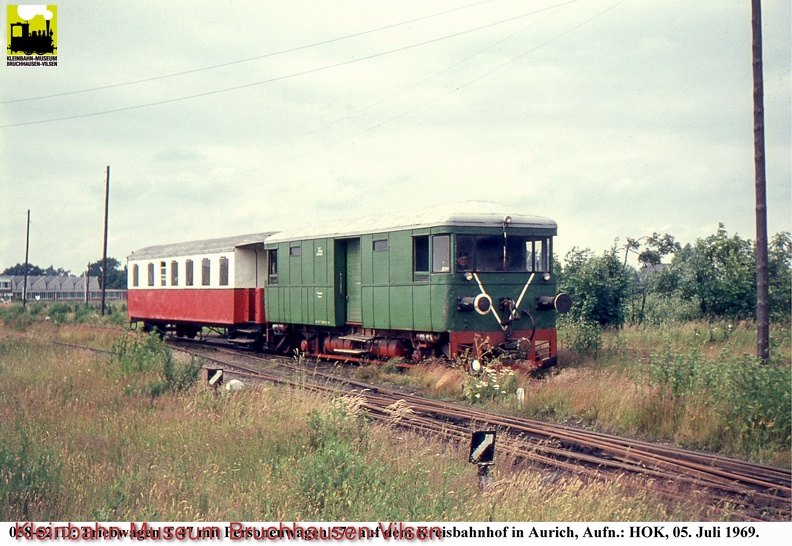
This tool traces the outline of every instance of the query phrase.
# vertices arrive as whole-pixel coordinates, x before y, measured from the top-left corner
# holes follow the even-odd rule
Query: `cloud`
[[[53,16],[53,12],[48,9],[46,5],[17,5],[17,12],[20,18],[26,20],[30,20],[34,18],[38,15],[42,15],[47,20],[51,20]]]
[[[674,234],[684,244],[720,222],[747,236],[753,228],[753,144],[751,112],[750,17],[739,3],[721,1],[642,3],[599,0],[573,3],[565,9],[310,74],[298,73],[417,44],[553,4],[549,1],[498,0],[403,25],[397,24],[460,6],[452,0],[374,5],[360,0],[342,0],[333,4],[302,0],[287,3],[239,2],[234,10],[197,0],[175,17],[170,3],[70,2],[59,31],[69,33],[69,47],[60,51],[57,71],[4,69],[1,101],[60,94],[35,101],[0,104],[0,125],[117,110],[113,113],[1,130],[0,183],[7,209],[0,218],[0,266],[20,262],[19,230],[28,207],[33,211],[38,261],[76,270],[100,254],[105,165],[111,165],[111,255],[121,257],[150,244],[293,227],[296,222],[365,213],[386,214],[456,200],[484,199],[555,219],[559,225],[558,254],[573,246],[604,250],[618,237],[647,235],[663,226],[693,226]],[[770,231],[790,229],[790,15],[789,1],[763,1]]]

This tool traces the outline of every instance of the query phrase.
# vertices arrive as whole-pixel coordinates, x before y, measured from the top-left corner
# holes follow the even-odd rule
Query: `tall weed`
[[[726,347],[716,359],[703,358],[695,348],[683,353],[666,346],[662,351],[651,355],[647,366],[639,370],[640,382],[647,384],[659,398],[661,403],[670,402],[674,421],[680,423],[706,409],[708,417],[719,421],[710,425],[722,432],[717,435],[711,435],[707,441],[716,443],[710,447],[754,457],[772,451],[788,450],[791,436],[790,393],[792,378],[789,365],[777,357],[766,364],[749,355],[736,356]]]
[[[106,369],[110,375],[122,378],[127,382],[127,393],[143,389],[153,398],[168,392],[178,392],[188,389],[197,381],[202,364],[194,356],[185,361],[175,361],[173,354],[156,333],[140,334],[133,332],[126,332],[115,338],[111,351],[106,362]]]
[[[558,332],[559,344],[564,346],[582,355],[590,356],[596,359],[603,345],[603,329],[599,324],[581,319],[568,319],[559,322]]]

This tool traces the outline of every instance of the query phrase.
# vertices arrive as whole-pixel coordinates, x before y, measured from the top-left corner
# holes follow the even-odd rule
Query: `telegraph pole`
[[[107,260],[108,221],[109,199],[109,189],[110,167],[107,165],[106,178],[105,206],[104,225],[103,263],[102,267],[101,288],[101,316],[105,316],[105,302],[106,282]]]
[[[26,242],[25,260],[24,269],[24,276],[22,294],[22,302],[23,308],[26,307],[28,276],[29,245],[29,237],[30,215],[30,211],[28,208],[27,213]]]
[[[767,362],[769,355],[769,287],[767,218],[766,185],[763,86],[762,35],[761,22],[761,0],[752,0],[752,46],[753,92],[754,144],[755,151],[756,241],[757,304],[757,356],[763,363]]]

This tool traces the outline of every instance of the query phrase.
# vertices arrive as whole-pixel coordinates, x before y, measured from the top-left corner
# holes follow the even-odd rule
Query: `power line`
[[[557,35],[535,46],[515,57],[485,72],[445,93],[441,94],[410,109],[334,142],[328,143],[296,155],[269,163],[261,167],[250,169],[234,174],[234,176],[248,174],[271,166],[288,162],[336,145],[342,142],[348,141],[387,124],[410,115],[463,89],[485,78],[495,72],[576,30],[596,19],[627,1],[621,0],[616,3]],[[502,40],[484,50],[493,47]]]
[[[325,45],[399,27],[448,14],[497,0],[483,0],[475,3],[417,18],[339,37],[248,58],[235,60],[209,66],[127,82],[112,84],[90,88],[34,97],[1,101],[0,104],[8,104],[54,98],[103,90],[177,77],[263,59]]]
[[[24,126],[91,117],[133,110],[209,96],[262,85],[319,72],[400,52],[449,39],[497,26],[546,11],[577,2],[581,0],[570,0],[549,7],[543,8],[473,28],[417,43],[373,54],[363,57],[269,79],[216,90],[152,102],[90,113],[11,124],[0,125],[0,128],[7,128]]]
[[[241,157],[253,154],[259,154],[263,151],[281,146],[300,139],[317,132],[331,127],[344,121],[353,119],[374,108],[399,96],[460,66],[487,51],[507,41],[556,13],[556,11],[565,8],[569,4],[560,6],[555,10],[543,18],[524,27],[472,54],[464,58],[442,70],[420,80],[398,91],[376,101],[350,114],[338,118],[330,122],[314,128],[293,137],[263,147],[244,155],[226,159],[220,161],[236,161]],[[327,145],[284,160],[289,161],[336,144],[332,143]],[[415,109],[380,123],[363,131],[364,132],[410,113]],[[416,108],[418,109],[448,95],[443,95]],[[261,169],[256,168],[236,174],[244,174]]]

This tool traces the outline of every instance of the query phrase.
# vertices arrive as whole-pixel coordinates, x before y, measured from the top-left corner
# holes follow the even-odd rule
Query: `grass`
[[[110,326],[114,327],[126,325],[128,321],[126,303],[106,302],[105,309],[105,315],[101,317],[101,304],[97,303],[65,302],[40,302],[32,301],[24,307],[20,303],[6,304],[0,304],[0,321],[8,328],[19,331],[23,331],[36,323],[45,322],[55,325],[72,325],[83,324],[97,326]]]
[[[677,504],[659,498],[641,485],[623,478],[611,484],[549,474],[546,470],[520,468],[507,459],[499,460],[493,474],[495,485],[482,492],[476,487],[476,468],[467,463],[467,446],[452,445],[369,421],[354,396],[328,400],[300,389],[259,386],[219,395],[201,383],[165,390],[154,396],[146,386],[161,378],[166,359],[151,339],[97,339],[95,329],[79,325],[56,328],[36,323],[23,335],[0,328],[0,519],[48,521],[122,521],[126,520],[201,521],[661,521],[729,520],[730,513],[699,505],[694,495]],[[462,372],[436,367],[429,369],[422,379],[439,392],[452,393]],[[51,342],[66,337],[77,343],[116,344],[112,358],[55,345]]]
[[[755,352],[755,331],[752,324],[696,322],[683,324],[646,327],[626,327],[619,330],[603,331],[571,324],[559,331],[559,365],[538,377],[496,377],[490,373],[475,377],[461,367],[452,369],[435,365],[415,367],[407,373],[389,373],[382,367],[362,367],[357,372],[357,377],[370,377],[450,400],[479,403],[496,411],[532,418],[588,427],[611,433],[673,443],[687,448],[713,452],[788,468],[790,464],[790,428],[792,375],[790,371],[790,333],[788,327],[774,326],[772,358],[768,365],[761,365],[749,355]],[[525,390],[525,401],[519,404],[515,394],[518,387]]]

